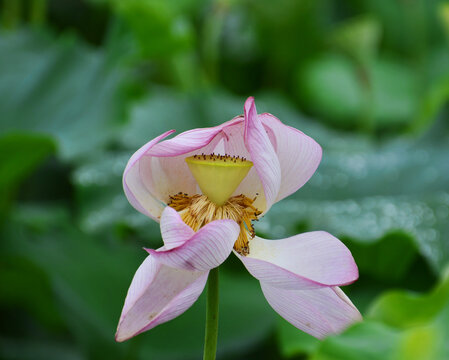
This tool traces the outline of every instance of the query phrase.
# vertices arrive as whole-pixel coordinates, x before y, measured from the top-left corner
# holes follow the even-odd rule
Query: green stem
[[[215,360],[216,356],[218,329],[219,296],[219,272],[218,267],[211,270],[209,274],[207,294],[206,317],[205,340],[203,360]]]

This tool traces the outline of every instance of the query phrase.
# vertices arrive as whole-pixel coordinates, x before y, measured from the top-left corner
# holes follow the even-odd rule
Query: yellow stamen
[[[219,206],[224,205],[248,173],[253,164],[252,162],[240,157],[232,157],[228,155],[206,155],[195,155],[185,159],[203,194],[207,196],[212,203]]]
[[[240,227],[240,233],[234,245],[234,249],[242,255],[249,255],[249,250],[248,242],[255,236],[254,229],[250,221],[257,220],[261,212],[252,205],[254,201],[243,195],[240,195],[229,198],[224,204],[220,206],[214,203],[205,195],[200,195],[188,196],[187,194],[180,193],[171,196],[168,205],[180,213],[182,220],[196,232],[202,227],[211,221],[223,219],[230,219],[235,221]]]

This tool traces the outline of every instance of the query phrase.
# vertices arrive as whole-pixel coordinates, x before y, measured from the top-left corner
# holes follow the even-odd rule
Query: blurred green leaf
[[[340,122],[352,121],[360,115],[364,99],[364,91],[359,79],[355,68],[349,59],[340,55],[328,55],[325,57],[319,58],[308,64],[301,72],[298,81],[301,87],[301,94],[309,107],[318,114],[323,115]]]
[[[191,49],[194,45],[195,37],[194,29],[187,15],[198,8],[199,0],[187,0],[177,1],[169,0],[165,1],[159,0],[129,0],[125,1],[117,0],[88,0],[91,2],[109,6],[114,13],[120,18],[124,20],[132,34],[128,41],[136,41],[141,54],[145,57],[167,60],[174,56]]]
[[[447,65],[449,62],[449,48],[445,46],[443,47],[437,48],[428,54],[425,66],[426,89],[423,95],[423,99],[413,122],[411,129],[415,133],[427,128],[433,123],[449,99],[449,69]]]
[[[373,117],[375,129],[388,129],[412,122],[419,101],[418,80],[411,68],[396,60],[385,58],[357,65],[348,58],[340,55],[326,54],[310,62],[305,67],[300,69],[298,79],[299,93],[307,101],[306,105],[316,114],[320,115],[342,127],[349,128],[357,127],[364,128],[366,122]]]
[[[59,150],[64,158],[71,159],[89,154],[105,145],[112,137],[117,128],[122,102],[117,98],[123,78],[123,71],[109,63],[106,56],[100,51],[91,49],[69,38],[55,40],[47,36],[25,31],[10,33],[2,33],[0,37],[0,109],[2,116],[0,131],[13,131],[22,130],[52,135],[57,141]]]
[[[351,19],[346,21],[336,29],[332,36],[332,43],[336,46],[361,63],[366,63],[366,62],[374,59],[377,53],[381,32],[380,24],[375,18],[367,16]]]
[[[26,309],[27,313],[34,316],[43,324],[54,329],[61,328],[61,319],[56,309],[52,291],[46,274],[37,266],[24,257],[5,257],[0,258],[0,282],[2,285],[2,290],[0,293],[0,303],[2,308],[17,308]]]
[[[174,129],[179,133],[193,128],[200,127],[204,124],[204,119],[199,112],[193,97],[164,89],[154,89],[148,96],[133,104],[130,113],[130,123],[123,131],[120,138],[121,143],[127,148],[137,150],[137,147],[141,146],[155,137],[170,129]]]
[[[310,359],[317,360],[349,360],[353,359],[388,360],[412,359],[440,360],[446,359],[449,355],[449,349],[446,342],[449,331],[449,279],[447,272],[440,284],[429,295],[419,295],[407,293],[403,291],[390,292],[380,297],[371,310],[367,319],[363,322],[355,325],[342,334],[325,340]]]
[[[232,89],[237,89],[236,93],[245,93],[257,91],[262,84],[269,84],[269,87],[290,86],[293,72],[298,64],[312,57],[326,45],[326,30],[332,17],[332,8],[329,0],[303,0],[299,1],[283,0],[274,2],[269,0],[252,1],[248,0],[235,3],[244,9],[239,12],[245,24],[249,24],[250,31],[254,28],[256,36],[252,42],[242,50],[245,57],[241,57],[239,52],[232,60],[232,56],[228,56],[228,61],[236,63],[241,65],[232,67],[230,73],[222,76],[222,81]],[[250,63],[245,64],[244,60],[248,55],[254,58]],[[246,7],[240,5],[245,3]]]
[[[358,241],[346,241],[359,267],[359,271],[370,275],[382,280],[386,284],[401,280],[407,272],[415,259],[417,254],[417,248],[412,238],[401,233],[390,233],[383,237],[378,241],[374,243],[366,243]],[[401,254],[400,258],[397,254]]]
[[[449,40],[449,3],[445,2],[441,2],[439,5],[438,9],[437,9],[440,20],[444,28],[448,42]]]
[[[374,303],[368,314],[369,317],[383,322],[391,326],[401,329],[405,329],[418,326],[423,325],[431,321],[435,318],[442,312],[444,308],[449,307],[449,273],[446,273],[443,280],[433,291],[426,295],[422,295],[400,291],[390,292],[384,295]]]
[[[278,323],[277,332],[277,336],[281,352],[284,357],[289,358],[298,355],[313,353],[316,350],[321,341],[304,332],[299,330],[289,323],[283,319],[279,319]]]
[[[24,133],[10,133],[0,137],[0,186],[2,192],[11,187],[16,185],[28,175],[46,158],[55,151],[55,147],[51,138],[47,136],[36,135]]]
[[[40,135],[24,133],[9,133],[4,135],[0,136],[0,214],[6,211],[15,195],[16,191],[23,180],[28,176],[50,155],[55,152],[55,147],[54,143],[50,137]]]
[[[393,59],[384,58],[377,61],[372,68],[368,70],[372,88],[373,106],[373,115],[377,124],[381,128],[393,127],[411,122],[417,109],[417,103],[419,103],[418,78],[412,68],[400,61]]]
[[[407,58],[413,57],[418,58],[424,54],[428,45],[436,42],[442,39],[443,35],[438,21],[436,7],[443,0],[411,0],[407,3],[401,2],[396,2],[372,0],[362,0],[352,2],[355,6],[354,10],[369,14],[377,19],[381,22],[383,30],[383,38],[384,46],[388,52],[394,52],[402,54]]]
[[[358,360],[362,359],[371,360],[387,360],[391,359],[400,360],[392,356],[399,341],[400,337],[398,332],[382,324],[365,321],[363,323],[357,324],[352,327],[339,336],[329,338],[323,341],[318,350],[309,358],[313,360]]]
[[[61,341],[35,340],[20,340],[0,337],[0,357],[4,360],[62,360],[60,359],[69,360],[85,360],[86,358],[78,349],[74,348],[73,344],[67,344]]]

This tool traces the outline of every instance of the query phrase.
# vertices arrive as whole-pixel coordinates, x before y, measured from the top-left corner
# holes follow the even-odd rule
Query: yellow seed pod
[[[240,157],[232,157],[228,155],[195,155],[185,159],[203,194],[207,196],[213,203],[220,206],[226,203],[236,189],[246,176],[253,165],[252,162]]]

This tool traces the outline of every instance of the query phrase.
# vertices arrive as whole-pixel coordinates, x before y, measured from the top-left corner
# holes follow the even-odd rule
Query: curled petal
[[[160,262],[168,266],[187,270],[206,271],[218,266],[228,257],[239,234],[240,228],[233,220],[216,220],[204,226],[188,240],[178,247],[166,251],[165,247],[157,250],[145,249]],[[179,219],[173,219],[174,227],[178,221],[182,221],[178,214]]]
[[[189,271],[171,268],[156,261],[152,256],[148,256],[138,269],[133,279],[126,298],[116,333],[116,341],[122,342],[138,334],[153,328],[158,325],[168,321],[180,315],[193,305],[203,290],[207,280],[208,272]]]
[[[339,333],[352,324],[362,320],[362,318],[359,312],[342,290],[337,287],[327,287],[308,290],[293,290],[281,289],[261,282],[261,288],[268,302],[277,313],[294,326],[303,331],[315,337],[321,339],[332,334]]]
[[[268,135],[263,125],[258,117],[253,97],[249,97],[246,101],[244,106],[245,116],[245,124],[244,139],[246,147],[251,156],[251,160],[263,186],[266,207],[262,210],[266,212],[276,200],[279,192],[281,181],[281,170],[279,161]]]
[[[195,232],[186,224],[182,220],[179,214],[171,207],[167,206],[164,210],[161,216],[160,226],[161,228],[161,233],[164,243],[164,250],[169,250],[178,247],[182,245],[187,241],[194,236]]]
[[[319,144],[314,140],[300,131],[284,124],[274,116],[267,113],[258,116],[268,133],[280,163],[281,173],[281,183],[279,192],[276,199],[278,201],[297,191],[300,188],[308,181],[317,169],[322,157],[322,150]]]
[[[128,162],[123,175],[123,183],[124,191],[129,201],[134,208],[144,214],[156,220],[160,215],[163,209],[163,205],[155,195],[155,194],[150,191],[141,177],[139,162],[146,153],[149,150],[160,141],[174,132],[174,130],[170,130],[152,140],[146,144],[136,152],[133,155]]]
[[[204,147],[210,143],[215,137],[215,136],[221,132],[221,126],[216,127],[195,129],[184,132],[173,138],[160,143],[151,149],[148,153],[149,156],[164,157],[173,157],[185,154]]]
[[[256,236],[249,244],[250,251],[248,256],[238,256],[250,273],[259,280],[271,285],[288,289],[308,289],[326,286],[338,286],[350,284],[358,279],[358,268],[348,248],[338,239],[323,231],[316,231],[302,234],[279,240],[266,240]]]

